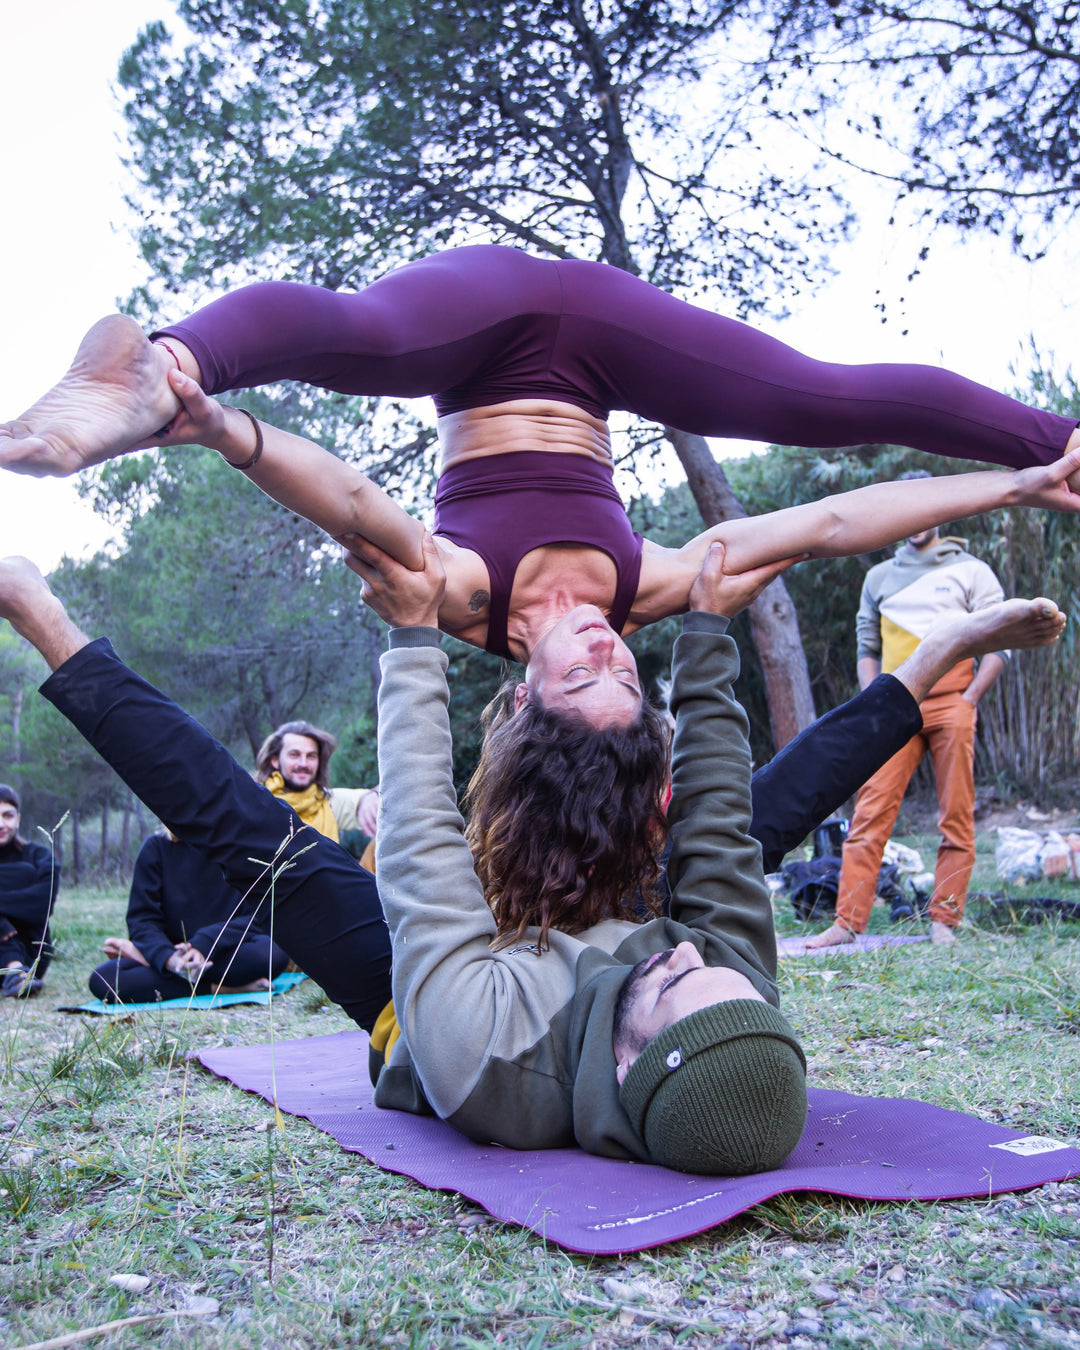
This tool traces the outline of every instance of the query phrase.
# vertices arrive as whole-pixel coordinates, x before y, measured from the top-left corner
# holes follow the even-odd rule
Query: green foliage
[[[311,0],[285,6],[254,0],[180,0],[178,12],[193,36],[179,53],[160,23],[147,27],[120,67],[141,204],[153,203],[139,240],[152,272],[170,290],[257,274],[355,286],[390,262],[454,240],[503,237],[556,256],[599,256],[668,286],[717,282],[744,311],[759,308],[796,277],[819,267],[826,247],[846,229],[846,213],[830,184],[756,153],[756,140],[770,120],[753,58],[769,52],[769,18],[748,27],[742,6],[669,0],[649,5],[591,0],[574,6],[542,0],[508,0],[485,6],[454,0]],[[725,91],[726,116],[684,94],[702,79]]]
[[[378,640],[373,624],[359,615],[358,584],[313,526],[267,499],[212,452],[184,448],[147,463],[140,492],[153,492],[153,503],[126,526],[123,552],[82,564],[65,563],[53,580],[80,620],[96,631],[109,631],[124,657],[188,708],[228,744],[244,736],[252,752],[272,726],[293,716],[316,716],[338,703],[370,694],[371,678],[365,650]],[[129,495],[134,474],[124,465]]]
[[[889,0],[828,0],[827,7],[812,3],[790,7],[778,27],[770,75],[777,114],[806,127],[816,141],[823,139],[839,160],[897,184],[901,194],[921,201],[924,220],[1008,235],[1018,252],[1037,254],[1054,228],[1073,218],[1080,200],[1075,148],[1080,130],[1080,105],[1076,53],[1080,46],[1080,15],[1071,0],[1017,5],[984,0],[912,0],[900,6]]]
[[[31,692],[46,672],[44,664],[33,650],[20,640],[8,626],[4,625],[0,630],[0,781],[9,781],[17,776],[17,768],[26,756],[25,721]]]

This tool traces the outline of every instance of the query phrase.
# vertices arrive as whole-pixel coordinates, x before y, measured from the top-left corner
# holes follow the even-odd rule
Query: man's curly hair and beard
[[[640,919],[640,902],[655,914],[659,908],[660,857],[667,834],[663,803],[669,776],[670,731],[663,713],[646,703],[631,726],[597,729],[578,717],[547,709],[534,699],[514,713],[514,681],[503,686],[484,714],[485,735],[480,760],[466,793],[467,833],[477,872],[498,925],[497,947],[519,940],[528,927],[539,927],[542,949],[550,926],[572,935],[608,918]]]

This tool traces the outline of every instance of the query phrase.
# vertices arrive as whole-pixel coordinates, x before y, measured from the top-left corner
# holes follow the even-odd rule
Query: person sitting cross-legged
[[[22,839],[20,835],[21,804],[18,792],[11,786],[0,784],[0,994],[5,997],[30,997],[40,992],[52,955],[49,922],[60,880],[60,867],[50,849],[43,845]]]
[[[138,1003],[185,997],[192,992],[242,992],[264,988],[288,966],[289,956],[267,933],[267,915],[259,915],[198,850],[165,832],[148,837],[135,861],[126,916],[127,937],[108,937],[103,945],[107,960],[88,977],[91,994],[105,1002]]]

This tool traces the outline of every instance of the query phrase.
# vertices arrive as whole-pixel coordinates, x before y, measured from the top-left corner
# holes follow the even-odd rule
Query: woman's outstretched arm
[[[1080,450],[1072,450],[1056,463],[1012,472],[993,471],[880,483],[762,516],[741,518],[716,525],[689,542],[680,552],[680,562],[699,567],[711,542],[724,542],[728,569],[736,573],[800,553],[813,558],[849,556],[874,550],[954,520],[1007,506],[1036,506],[1080,515],[1080,493],[1071,492],[1065,479],[1080,469]]]
[[[316,524],[337,540],[348,534],[367,540],[409,569],[422,570],[424,525],[404,510],[354,466],[346,463],[311,441],[259,421],[263,450],[256,463],[243,472],[270,497]],[[256,430],[249,416],[204,394],[196,382],[179,371],[170,371],[168,380],[183,405],[164,442],[168,444],[196,443],[215,450],[236,467],[250,460],[256,447]]]

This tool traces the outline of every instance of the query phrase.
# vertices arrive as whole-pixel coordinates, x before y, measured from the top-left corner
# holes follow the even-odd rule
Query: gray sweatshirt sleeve
[[[457,1110],[481,1072],[501,1024],[513,1013],[514,993],[504,963],[494,959],[489,945],[497,930],[474,870],[453,783],[445,653],[418,640],[393,646],[382,658],[383,673],[378,698],[381,811],[376,853],[380,894],[393,945],[392,991],[396,1013],[414,1066],[431,1107],[444,1118]]]
[[[856,618],[857,658],[870,657],[880,659],[882,651],[881,624],[879,604],[871,582],[873,568],[864,579]]]
[[[722,618],[693,612],[684,618],[684,631],[675,644],[671,706],[677,720],[672,763],[672,799],[669,814],[672,844],[668,873],[672,888],[671,919],[719,940],[743,962],[748,975],[775,981],[776,947],[772,911],[763,877],[760,845],[748,835],[751,816],[751,760],[746,716],[730,688],[740,669],[735,641],[723,635]]]

